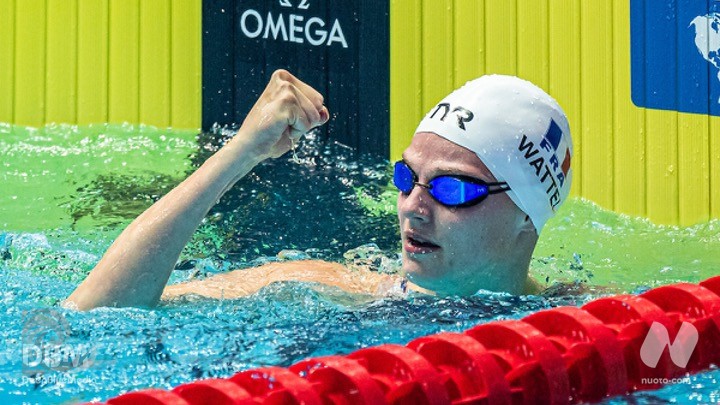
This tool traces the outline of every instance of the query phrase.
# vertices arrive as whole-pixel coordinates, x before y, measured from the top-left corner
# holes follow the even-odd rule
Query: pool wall
[[[496,1],[468,0],[398,0],[383,2],[356,0],[345,4],[332,1],[286,0],[258,2],[274,16],[273,30],[278,30],[279,15],[284,15],[285,32],[252,38],[261,50],[295,45],[293,58],[267,56],[267,52],[243,53],[225,37],[210,41],[220,46],[203,50],[203,33],[216,27],[203,18],[210,13],[230,12],[227,2],[240,19],[249,3],[218,0],[147,1],[131,0],[0,0],[0,122],[37,126],[52,122],[76,124],[128,122],[179,128],[199,128],[203,120],[203,86],[208,84],[207,70],[221,58],[231,57],[233,66],[247,66],[247,72],[234,71],[229,80],[246,80],[243,75],[267,76],[275,67],[286,67],[313,81],[313,68],[298,68],[293,61],[308,59],[321,72],[327,63],[327,49],[344,45],[337,34],[331,42],[333,21],[339,18],[348,47],[369,66],[361,69],[348,59],[345,67],[362,71],[367,79],[344,82],[341,74],[326,84],[337,91],[327,101],[332,109],[346,113],[333,119],[338,129],[332,138],[364,150],[398,157],[409,142],[419,118],[440,98],[467,80],[486,73],[515,74],[535,82],[558,99],[568,113],[575,142],[573,193],[619,212],[647,217],[655,222],[687,225],[720,217],[720,93],[719,73],[711,57],[716,32],[711,29],[717,11],[714,2],[679,2],[675,0],[608,0],[585,2],[580,0]],[[212,108],[213,113],[241,120],[238,107],[251,102],[261,89],[250,89]],[[289,32],[291,17],[308,24],[313,17],[322,18],[325,34],[319,34],[319,19],[309,26],[298,23],[295,39]],[[388,64],[380,40],[367,41],[368,34],[387,36]],[[238,19],[228,26],[234,33],[243,31]],[[338,96],[361,101],[341,106]],[[246,32],[258,28],[246,24]]]
[[[128,122],[183,129],[199,128],[201,95],[200,59],[201,51],[201,0],[156,0],[150,1],[128,0],[0,0],[0,122],[40,127],[47,123],[87,124]]]

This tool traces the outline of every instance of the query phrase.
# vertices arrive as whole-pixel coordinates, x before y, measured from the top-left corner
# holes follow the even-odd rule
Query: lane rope
[[[617,295],[596,299],[579,308],[566,306],[539,311],[518,320],[504,320],[481,324],[462,333],[441,333],[418,338],[404,346],[388,344],[362,349],[344,356],[329,356],[306,359],[287,368],[265,367],[244,371],[226,379],[207,379],[181,385],[171,390],[151,389],[131,392],[110,399],[105,403],[114,405],[265,404],[345,405],[352,404],[439,404],[458,405],[481,404],[562,404],[597,401],[606,397],[662,387],[663,382],[705,370],[720,362],[720,275],[697,284],[681,283],[654,288],[640,295]],[[683,347],[692,353],[683,358]]]

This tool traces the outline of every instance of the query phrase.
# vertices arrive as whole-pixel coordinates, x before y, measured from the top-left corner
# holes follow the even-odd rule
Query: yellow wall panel
[[[12,122],[13,118],[14,69],[14,57],[15,49],[14,45],[15,27],[15,0],[0,0],[0,34],[0,122]]]
[[[574,155],[571,162],[573,170],[573,181],[571,193],[575,195],[581,195],[582,159],[581,81],[578,72],[581,65],[580,44],[580,0],[549,0],[548,7],[549,20],[548,25],[549,34],[548,38],[549,78],[549,83],[546,89],[558,102],[568,116],[574,145]]]
[[[581,2],[581,56],[582,60],[580,72],[581,77],[582,127],[582,170],[583,196],[609,208],[613,209],[613,152],[613,80],[612,63],[613,59],[612,26],[612,4],[607,1]]]
[[[102,123],[108,121],[108,37],[109,5],[108,0],[80,0],[78,4],[78,79],[77,120],[78,124]]]
[[[109,39],[109,121],[114,123],[125,122],[138,122],[139,116],[139,0],[110,0]]]
[[[650,219],[663,223],[676,223],[678,219],[678,188],[677,135],[678,131],[677,122],[677,113],[667,111],[647,110],[646,117],[646,125],[648,137],[647,150],[647,214]]]
[[[547,91],[549,83],[549,41],[548,0],[535,0],[531,1],[518,2],[517,11],[518,30],[517,41],[517,75],[532,82]]]
[[[710,122],[711,131],[710,132],[710,182],[711,188],[710,192],[711,204],[711,216],[714,218],[720,218],[720,117],[711,117]]]
[[[453,13],[452,0],[436,0],[434,1],[424,1],[422,9],[423,27],[432,26],[433,30],[423,30],[422,41],[422,57],[423,71],[422,90],[423,110],[428,111],[434,106],[454,88],[453,69]]]
[[[484,16],[485,0],[455,0],[454,9],[454,26],[453,37],[457,39],[453,41],[454,47],[454,83],[453,88],[459,87],[468,81],[476,78],[485,73],[485,43]]]
[[[626,213],[646,216],[657,222],[688,224],[720,216],[720,128],[717,118],[638,108],[630,102],[630,58],[629,3],[624,0],[534,0],[530,2],[474,0],[391,0],[391,157],[396,159],[409,143],[418,121],[434,103],[464,82],[485,73],[517,74],[543,87],[560,102],[569,117],[575,145],[573,193]],[[127,122],[198,129],[201,117],[201,0],[0,0],[0,121],[39,126],[49,121],[76,123]]]
[[[508,0],[500,1],[492,0],[485,2],[485,21],[484,21],[486,44],[486,72],[491,73],[517,75],[517,6],[515,0]]]
[[[678,185],[679,223],[686,225],[708,220],[710,215],[709,174],[709,121],[708,116],[693,114],[678,114]],[[683,196],[692,196],[692,198],[683,198]]]
[[[46,122],[59,122],[63,123],[76,121],[77,61],[77,0],[47,0],[47,49],[46,86]]]
[[[202,0],[0,0],[0,121],[23,125],[40,126],[50,122],[87,125],[94,123],[121,122],[140,123],[163,127],[172,126],[181,129],[199,129],[201,120],[201,92]]]
[[[202,26],[201,16],[202,0],[174,0],[170,3],[171,7],[171,57],[170,70],[171,86],[170,95],[172,99],[171,108],[171,126],[179,128],[198,128],[201,121],[201,66]]]
[[[614,116],[612,131],[614,135],[614,205],[615,209],[628,214],[637,215],[646,215],[645,136],[645,118],[644,109],[640,109],[634,106],[631,100],[630,53],[630,24],[622,24],[614,23],[613,28],[613,76],[614,96],[613,100]],[[623,0],[613,0],[613,21],[629,21],[630,15],[629,1]]]
[[[170,123],[170,55],[171,51],[170,34],[170,1],[166,0],[140,1],[139,72],[139,117],[140,122],[151,122],[160,127],[168,127]]]
[[[422,81],[422,13],[421,0],[392,0],[390,14],[391,28],[390,47],[391,51],[390,60],[390,79],[391,83],[390,98],[390,113],[392,118],[390,122],[391,137],[391,159],[399,159],[404,149],[409,145],[419,119],[424,113],[422,103],[421,85]]]
[[[18,124],[25,125],[39,126],[45,123],[45,78],[46,60],[45,56],[46,22],[46,0],[23,0],[16,2],[15,44],[22,44],[15,47],[15,72],[14,99],[15,105],[13,122]]]

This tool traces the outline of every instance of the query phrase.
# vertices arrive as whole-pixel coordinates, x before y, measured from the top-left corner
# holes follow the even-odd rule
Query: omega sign
[[[340,46],[349,48],[338,18],[331,22],[315,16],[308,18],[306,16],[292,13],[274,13],[270,11],[264,16],[256,10],[248,9],[241,14],[240,21],[240,30],[247,38],[254,39],[260,38],[302,44],[306,42],[313,46]],[[279,5],[286,8],[296,8],[300,10],[306,10],[310,7],[309,0],[279,0]]]

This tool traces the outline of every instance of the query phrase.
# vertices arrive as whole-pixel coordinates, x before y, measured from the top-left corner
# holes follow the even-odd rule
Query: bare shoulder
[[[366,270],[352,270],[339,263],[317,260],[302,260],[298,261],[275,262],[252,268],[233,271],[213,276],[206,279],[186,282],[165,287],[162,297],[163,301],[190,294],[217,299],[223,298],[230,299],[249,295],[274,282],[288,281],[315,282],[336,287],[349,292],[375,295],[382,291],[384,286],[394,281],[396,277]]]

